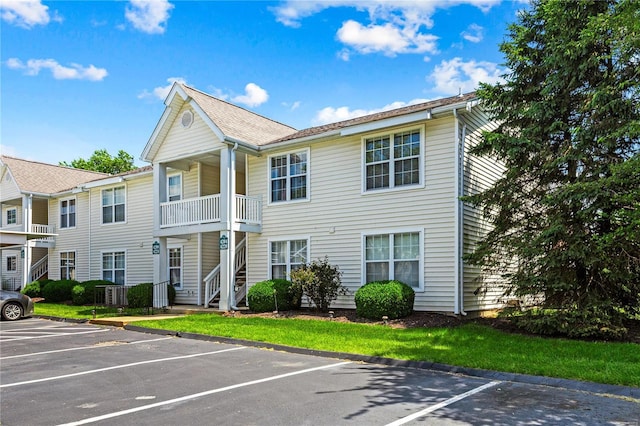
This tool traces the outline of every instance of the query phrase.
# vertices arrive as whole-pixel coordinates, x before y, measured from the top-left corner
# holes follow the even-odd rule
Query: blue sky
[[[472,91],[479,81],[496,82],[505,71],[499,47],[519,9],[526,7],[523,1],[477,0],[373,1],[312,0],[271,2],[261,1],[76,1],[0,0],[1,46],[0,149],[2,154],[51,163],[89,157],[96,149],[106,149],[114,156],[120,148],[133,155],[140,166],[140,155],[164,109],[163,99],[175,79],[265,116],[300,129],[417,102]]]

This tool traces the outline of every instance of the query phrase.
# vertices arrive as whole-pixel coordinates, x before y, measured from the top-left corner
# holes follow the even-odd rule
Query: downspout
[[[464,142],[466,138],[466,124],[463,123],[462,132],[462,137],[460,137],[460,122],[457,109],[453,109],[454,121],[455,143],[455,150],[456,160],[454,164],[456,188],[455,192],[454,223],[455,254],[454,273],[455,281],[454,314],[459,315],[468,315],[464,310],[464,266],[462,257],[464,244],[463,240],[464,236],[463,228],[464,214],[463,201],[459,198],[463,195],[464,189],[464,169],[463,165],[464,157]]]

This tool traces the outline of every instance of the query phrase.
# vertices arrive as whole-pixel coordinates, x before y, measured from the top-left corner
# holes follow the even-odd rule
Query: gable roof
[[[39,162],[21,159],[2,155],[0,161],[7,166],[20,191],[24,193],[29,192],[41,194],[51,194],[70,189],[80,184],[110,176],[108,174],[62,166],[58,166]]]

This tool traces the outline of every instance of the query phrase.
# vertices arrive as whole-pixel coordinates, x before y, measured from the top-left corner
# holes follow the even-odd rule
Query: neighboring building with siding
[[[77,186],[71,191],[79,212],[90,211],[71,232],[58,231],[55,255],[68,254],[70,246],[87,247],[76,251],[76,274],[80,280],[104,278],[103,263],[124,253],[125,268],[123,285],[149,281],[174,283],[177,290],[177,303],[196,304],[231,309],[246,298],[247,288],[264,279],[286,277],[295,265],[326,257],[343,272],[343,284],[353,292],[368,281],[396,278],[416,289],[415,310],[461,313],[501,307],[499,281],[462,262],[462,257],[488,229],[477,210],[459,200],[459,196],[483,189],[496,180],[503,170],[494,162],[470,156],[469,150],[492,125],[473,93],[420,104],[299,131],[189,87],[175,83],[165,102],[166,107],[141,156],[153,166],[128,176],[108,177]],[[112,224],[104,224],[105,199],[119,188],[123,188],[125,218]],[[49,223],[59,216],[67,194],[56,194],[49,202]],[[335,307],[354,307],[352,295],[338,298]],[[50,255],[50,265],[58,265],[62,260]]]

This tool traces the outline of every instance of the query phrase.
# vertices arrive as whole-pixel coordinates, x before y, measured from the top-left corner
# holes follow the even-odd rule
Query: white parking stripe
[[[0,336],[1,340],[4,342],[23,340],[27,340],[45,338],[49,338],[53,337],[75,335],[86,334],[104,332],[109,331],[109,329],[97,329],[93,330],[80,332],[66,333],[61,333],[49,334],[38,336],[10,336],[6,337],[4,336]]]
[[[142,361],[138,362],[108,367],[92,370],[70,374],[26,381],[0,385],[0,388],[13,387],[28,384],[38,383],[48,381],[56,380],[84,375],[92,374],[100,372],[126,368],[134,366],[155,363],[175,360],[199,357],[209,355],[221,353],[243,349],[247,347],[237,347],[233,348],[210,352],[193,354],[189,355]]]
[[[86,419],[60,425],[58,426],[72,426],[88,424],[145,410],[194,399],[230,390],[262,383],[302,374],[340,366],[352,363],[348,361],[317,367],[306,369],[269,377],[210,390],[173,399],[133,408]]]
[[[448,399],[425,409],[388,424],[385,426],[398,426],[403,425],[411,421],[424,416],[432,412],[461,400],[467,397],[477,393],[501,383],[500,381],[492,381],[481,386],[464,393]]]
[[[96,345],[82,347],[72,348],[39,352],[26,354],[3,357],[0,357],[0,360],[4,360],[16,358],[22,358],[26,357],[44,355],[48,354],[80,350],[95,349],[109,346],[100,346],[96,344]],[[165,337],[161,338],[128,342],[121,342],[124,344],[129,344],[127,345],[142,343],[159,341],[164,340],[173,339],[173,337]]]

